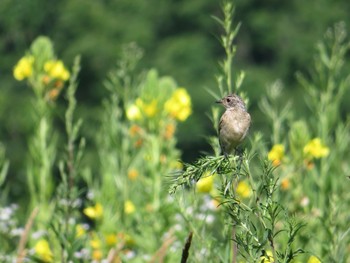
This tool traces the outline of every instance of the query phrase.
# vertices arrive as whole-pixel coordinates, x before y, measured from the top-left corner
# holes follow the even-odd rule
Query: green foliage
[[[231,161],[223,156],[216,157],[210,156],[205,156],[197,160],[194,164],[190,164],[184,163],[184,171],[179,172],[176,174],[174,174],[174,181],[169,191],[170,194],[174,194],[179,186],[191,186],[192,183],[200,180],[203,176],[209,172],[209,176],[214,174],[218,172],[225,174],[227,174],[234,171],[234,169],[231,165]]]
[[[4,145],[0,144],[0,168],[1,166],[0,175],[0,187],[2,186],[6,178],[6,177],[8,170],[10,164],[8,160],[6,160],[5,153]]]
[[[0,262],[178,262],[242,262],[349,262],[349,167],[350,121],[345,110],[350,80],[346,57],[349,51],[349,42],[345,23],[341,22],[327,30],[323,40],[318,43],[312,64],[311,42],[330,23],[343,13],[345,2],[316,4],[296,1],[285,4],[250,1],[233,3],[224,0],[220,14],[216,3],[198,0],[154,2],[134,1],[62,1],[58,4],[48,4],[42,0],[16,2],[4,1],[0,5],[0,37],[5,27],[7,32],[0,46],[0,67],[6,73],[1,75],[0,106],[1,117],[0,176]],[[195,144],[207,130],[218,130],[220,108],[208,105],[207,97],[219,98],[231,92],[238,93],[246,101],[254,124],[239,156],[220,157],[217,135],[207,138],[212,153],[204,153],[194,162],[185,162],[184,157],[198,155]],[[207,112],[212,125],[202,126],[195,116],[182,124],[191,115],[205,116]],[[204,33],[218,31],[220,47]],[[178,146],[184,138],[189,141],[188,150],[182,153]],[[289,77],[297,66],[300,70],[296,82]],[[65,67],[60,57],[73,64],[71,71]],[[219,73],[215,74],[215,61],[218,56]],[[110,70],[118,52],[117,66]],[[7,74],[12,68],[16,82]],[[245,67],[247,71],[239,71],[237,63]],[[307,6],[317,7],[311,14]],[[190,87],[191,98],[183,86]],[[82,53],[82,58],[73,58],[76,53]],[[218,85],[213,88],[214,74]],[[265,91],[260,87],[270,82]],[[105,77],[104,90],[100,80]],[[215,20],[221,29],[214,28]],[[272,76],[280,78],[272,83]],[[291,87],[297,86],[295,95]],[[38,37],[38,32],[48,33]],[[208,16],[214,13],[214,21]]]

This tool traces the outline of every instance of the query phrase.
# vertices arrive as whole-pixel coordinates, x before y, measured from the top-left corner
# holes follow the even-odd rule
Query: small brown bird
[[[237,149],[237,147],[245,138],[250,126],[251,120],[250,114],[248,113],[244,101],[238,96],[234,94],[225,97],[216,102],[223,105],[226,109],[221,118],[218,129],[219,140],[222,153],[227,157],[232,151]]]

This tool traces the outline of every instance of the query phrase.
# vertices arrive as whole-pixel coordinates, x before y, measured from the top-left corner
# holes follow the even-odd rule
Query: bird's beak
[[[216,103],[222,104],[222,99],[218,100],[214,102]]]

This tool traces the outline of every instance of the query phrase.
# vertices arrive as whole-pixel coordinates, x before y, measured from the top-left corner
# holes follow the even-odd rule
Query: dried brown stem
[[[27,242],[28,236],[34,222],[34,220],[37,215],[39,211],[39,209],[37,206],[32,212],[25,226],[24,232],[22,233],[21,238],[19,243],[17,256],[16,263],[22,263],[25,257],[26,253],[25,247]]]
[[[191,231],[188,236],[182,252],[181,263],[186,263],[189,255],[189,250],[192,242],[193,232]]]
[[[165,240],[161,246],[153,256],[149,262],[150,263],[156,263],[154,262],[162,263],[164,260],[164,258],[166,255],[167,250],[169,247],[176,239],[171,233],[167,239],[165,239]]]

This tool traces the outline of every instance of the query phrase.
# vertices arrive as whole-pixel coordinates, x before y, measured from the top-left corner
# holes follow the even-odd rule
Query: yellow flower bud
[[[307,262],[308,263],[321,263],[321,262],[317,257],[312,255],[312,257],[311,255]]]
[[[268,159],[271,160],[274,166],[278,166],[281,162],[284,156],[284,152],[285,150],[284,145],[280,144],[275,144],[277,145],[274,145],[268,154]]]
[[[100,219],[103,215],[103,208],[101,204],[97,202],[95,206],[87,207],[83,210],[83,213],[88,217],[91,219]]]
[[[126,214],[130,214],[134,213],[136,209],[134,204],[131,202],[133,201],[127,200],[124,205],[124,210]]]
[[[31,76],[32,76],[33,72],[34,57],[32,56],[26,56],[22,58],[21,58],[15,66],[13,72],[14,76],[16,80],[20,81]]]
[[[214,183],[214,175],[210,175],[209,171],[202,176],[202,177],[196,184],[196,191],[200,193],[209,193],[212,191]]]
[[[309,142],[304,148],[303,151],[306,156],[306,157],[310,157],[318,159],[329,155],[329,148],[322,143],[320,138],[315,138]]]
[[[40,239],[35,245],[34,247],[35,253],[42,261],[48,263],[53,262],[53,254],[50,248],[48,241],[44,239]]]
[[[240,181],[237,186],[236,191],[237,195],[241,198],[246,199],[244,198],[249,198],[251,196],[252,192],[250,185],[245,181]]]
[[[44,64],[44,70],[50,77],[58,79],[61,79],[65,81],[69,79],[70,75],[69,71],[66,69],[62,61],[60,60],[51,60],[53,61],[49,61]]]
[[[142,117],[140,110],[135,104],[131,104],[133,105],[128,106],[126,111],[126,115],[127,119],[131,121],[140,120]]]
[[[186,90],[187,89],[181,88],[177,88],[179,89],[176,89],[171,98],[166,101],[164,107],[166,112],[171,116],[176,119],[180,121],[185,121],[191,113],[192,112],[191,107],[191,99],[189,95]]]

